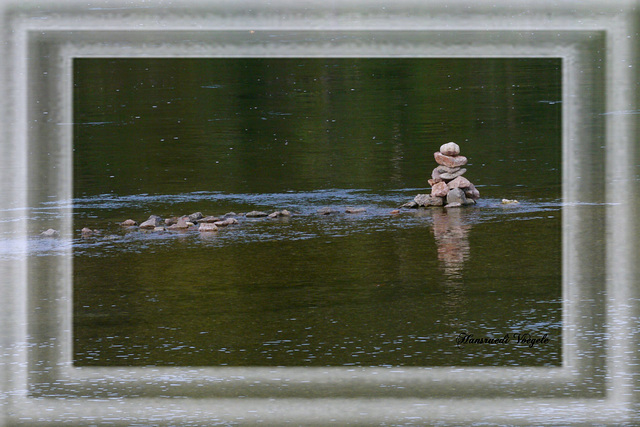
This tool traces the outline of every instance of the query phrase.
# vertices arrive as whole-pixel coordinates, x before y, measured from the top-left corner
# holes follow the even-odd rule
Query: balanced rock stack
[[[431,194],[422,194],[415,197],[414,202],[419,206],[441,206],[452,207],[475,204],[477,199],[479,199],[479,192],[471,182],[463,176],[466,170],[463,166],[467,164],[467,158],[460,155],[460,147],[454,141],[441,145],[440,150],[434,153],[434,157],[438,165],[433,171],[431,177],[428,181],[431,187]]]

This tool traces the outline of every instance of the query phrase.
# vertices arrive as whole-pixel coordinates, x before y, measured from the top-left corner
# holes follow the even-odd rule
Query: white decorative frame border
[[[537,2],[460,0],[444,2],[349,0],[334,4],[277,0],[265,4],[254,2],[185,0],[177,6],[165,1],[98,1],[89,6],[82,1],[0,0],[2,112],[0,155],[1,206],[12,208],[16,215],[0,222],[0,233],[15,237],[15,250],[25,256],[0,263],[0,325],[0,425],[61,423],[166,424],[259,423],[268,424],[457,424],[469,423],[508,424],[631,423],[638,420],[638,363],[637,291],[633,290],[636,268],[637,204],[628,197],[637,181],[636,123],[639,14],[634,1]],[[75,368],[72,364],[72,266],[70,245],[57,257],[28,257],[27,237],[39,233],[23,220],[28,207],[49,199],[72,199],[72,64],[75,57],[552,57],[563,58],[563,366],[551,368],[463,368],[459,367],[389,368],[169,368]],[[60,229],[63,243],[72,237],[71,208],[60,206],[54,228]]]

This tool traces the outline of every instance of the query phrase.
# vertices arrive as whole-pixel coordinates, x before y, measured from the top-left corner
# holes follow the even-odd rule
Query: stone
[[[234,218],[227,218],[227,219],[213,223],[216,227],[225,227],[233,224],[237,224],[239,222]]]
[[[431,195],[434,197],[444,197],[448,195],[449,189],[446,183],[444,182],[439,182],[435,184],[434,184],[431,191]]]
[[[224,217],[234,216],[233,217],[238,216],[239,215],[234,212],[229,212],[225,214],[224,213]]]
[[[468,187],[464,189],[465,195],[468,198],[470,198],[474,200],[474,201],[479,199],[480,195],[479,191],[478,191],[472,183],[470,183],[469,187]]]
[[[245,217],[250,218],[264,217],[268,216],[268,214],[264,212],[260,211],[252,211],[247,213],[246,213]]]
[[[276,211],[268,215],[270,219],[271,218],[288,217],[290,217],[292,216],[291,212],[285,209],[286,210]]]
[[[221,218],[213,216],[207,216],[197,221],[200,223],[214,223],[222,220],[221,219]]]
[[[453,202],[445,205],[446,208],[461,207],[462,205],[461,203],[457,202]]]
[[[441,174],[444,173],[451,174],[459,171],[460,169],[460,167],[451,167],[440,165],[435,169]]]
[[[520,203],[516,200],[504,199],[502,199],[501,203],[504,204],[515,204]]]
[[[452,142],[448,142],[450,143],[443,144],[440,148],[440,152],[445,155],[450,156],[458,156],[460,153],[460,148],[457,143]]]
[[[93,235],[94,231],[87,227],[83,227],[85,228],[82,228],[81,233],[82,236],[89,236]]]
[[[163,219],[159,216],[155,215],[151,215],[146,221],[141,224],[140,223],[140,228],[147,229],[153,229],[162,225],[163,223]]]
[[[396,209],[394,211],[393,209],[390,213],[390,215],[398,215],[400,212],[400,210]]]
[[[213,223],[200,223],[198,230],[200,232],[214,232],[218,231],[218,227]]]
[[[463,189],[468,188],[471,184],[471,182],[467,179],[462,176],[458,176],[447,184],[450,189],[455,188],[459,188]]]
[[[463,190],[459,188],[452,188],[447,195],[446,202],[447,200],[447,205],[455,203],[459,203],[461,205],[465,204],[466,200],[466,197]]]
[[[418,203],[414,200],[404,204],[399,208],[402,208],[415,209],[419,207]]]
[[[154,227],[153,231],[159,232],[164,231],[165,231],[165,228],[162,226],[156,226],[158,227]]]
[[[326,207],[318,210],[318,214],[323,215],[329,215],[333,213],[334,213],[338,212],[332,209],[333,208]]]
[[[432,172],[431,177],[432,175],[432,181],[435,183],[442,181],[442,179],[440,175],[440,173],[436,167]]]
[[[464,156],[447,156],[440,152],[435,152],[434,157],[436,161],[439,165],[447,166],[453,168],[462,166],[467,164],[468,159]]]
[[[165,221],[165,225],[170,226],[176,224],[178,221],[178,217],[169,217],[171,218],[167,218],[163,221]]]
[[[182,217],[178,219],[176,223],[169,226],[168,229],[172,230],[181,229],[185,229],[189,228],[190,225],[194,225],[189,220],[188,222],[188,217]]]
[[[450,181],[454,179],[463,175],[466,171],[466,169],[462,168],[457,171],[458,172],[450,173],[444,173],[440,174],[441,179],[445,181]]]
[[[137,226],[138,224],[137,222],[131,219],[128,219],[119,224],[124,227],[128,227]]]
[[[198,220],[203,218],[204,216],[201,212],[197,212],[189,215],[188,216],[188,220],[194,223],[197,223]]]
[[[362,213],[366,212],[366,208],[347,208],[345,211],[346,213],[351,214],[355,214]]]
[[[431,195],[427,194],[419,194],[414,198],[414,202],[420,207],[439,206],[443,206],[444,202],[443,198],[439,197],[435,197]]]
[[[59,232],[56,230],[51,228],[41,233],[42,236],[47,237],[55,237],[59,236]]]

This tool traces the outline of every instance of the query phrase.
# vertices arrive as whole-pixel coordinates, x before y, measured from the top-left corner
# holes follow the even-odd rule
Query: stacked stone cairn
[[[409,202],[405,207],[420,207],[435,206],[456,207],[475,204],[480,195],[479,192],[471,182],[463,176],[467,170],[463,166],[467,164],[467,158],[460,155],[460,147],[455,142],[449,142],[441,146],[439,151],[434,153],[434,157],[438,165],[433,171],[431,177],[428,181],[431,188],[431,194],[420,194],[415,197],[413,202]]]

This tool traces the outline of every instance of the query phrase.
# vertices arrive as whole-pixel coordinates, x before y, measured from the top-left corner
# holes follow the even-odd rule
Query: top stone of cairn
[[[439,151],[443,154],[449,156],[456,156],[460,154],[460,148],[457,143],[451,142],[449,142],[442,145],[441,146]]]

